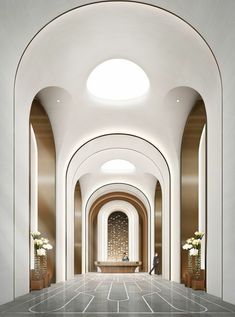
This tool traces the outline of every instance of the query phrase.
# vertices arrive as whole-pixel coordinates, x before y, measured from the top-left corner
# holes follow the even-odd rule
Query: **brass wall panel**
[[[140,254],[139,259],[142,263],[142,267],[140,267],[140,271],[147,272],[148,270],[148,222],[147,211],[143,203],[135,196],[128,193],[122,192],[112,192],[107,194],[100,197],[94,202],[89,211],[88,236],[88,267],[90,272],[96,272],[96,268],[93,261],[97,261],[97,216],[102,206],[108,202],[114,200],[123,200],[128,202],[132,204],[136,209],[139,215],[140,240],[139,238]]]
[[[74,199],[74,273],[77,274],[81,274],[82,272],[82,206],[81,191],[79,182],[78,181],[75,188]]]
[[[53,132],[51,126],[48,116],[41,104],[35,99],[31,107],[30,122],[33,128],[35,134],[38,152],[38,229],[44,237],[48,238],[53,246],[53,250],[48,251],[48,270],[52,278],[52,282],[55,282],[55,265],[56,243],[56,210],[55,189],[56,175],[55,177],[56,160],[56,156]]]
[[[199,180],[198,171],[198,156],[200,140],[203,129],[206,123],[206,113],[203,101],[198,101],[195,105],[188,117],[184,131],[181,148],[181,245],[183,245],[186,239],[192,236],[197,229],[198,231],[198,184]],[[187,268],[187,252],[181,250],[181,278],[183,281],[183,277]]]
[[[121,261],[124,253],[128,254],[128,243],[129,245],[128,237],[128,218],[126,214],[122,212],[118,211],[111,213],[108,219],[108,261]]]
[[[156,252],[159,254],[160,262],[158,266],[158,274],[162,274],[162,192],[161,187],[159,182],[157,182],[155,194],[155,214],[154,218],[155,232],[155,254]]]

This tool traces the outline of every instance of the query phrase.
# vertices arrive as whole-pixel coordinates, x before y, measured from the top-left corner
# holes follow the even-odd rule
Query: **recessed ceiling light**
[[[181,101],[178,99],[175,101],[178,103]]]
[[[59,103],[60,101],[60,99],[57,99],[56,102]]]
[[[87,87],[90,93],[96,97],[102,99],[117,101],[128,100],[132,99],[137,98],[146,94],[149,88],[149,80],[146,74],[141,67],[131,61],[124,59],[110,59],[98,65],[91,73],[88,78],[87,83]]]
[[[116,159],[105,162],[101,167],[101,171],[107,173],[133,173],[135,170],[136,169],[134,165],[128,161],[121,159]]]

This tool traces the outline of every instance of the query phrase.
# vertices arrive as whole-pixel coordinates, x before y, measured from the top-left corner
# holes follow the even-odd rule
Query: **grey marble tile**
[[[186,316],[201,317],[205,316],[218,317],[235,317],[235,306],[224,302],[220,299],[201,291],[194,291],[179,284],[165,280],[158,276],[140,273],[136,274],[98,274],[93,273],[77,276],[72,280],[62,283],[54,284],[50,288],[39,291],[34,291],[29,294],[19,297],[13,302],[0,306],[0,316],[16,317],[21,316],[41,315],[45,317],[52,316],[101,317],[130,317],[171,316]]]

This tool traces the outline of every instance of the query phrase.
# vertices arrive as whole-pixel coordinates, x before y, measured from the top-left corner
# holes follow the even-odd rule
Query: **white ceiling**
[[[179,159],[182,134],[187,117],[195,102],[201,95],[206,102],[217,83],[218,76],[214,59],[209,49],[197,32],[183,21],[177,17],[163,10],[142,4],[115,1],[89,5],[69,12],[57,18],[42,30],[33,40],[27,49],[21,62],[17,78],[16,93],[16,98],[20,107],[29,113],[31,101],[37,95],[49,115],[53,128],[57,152],[57,161],[59,165],[67,164],[74,152],[85,142],[100,135],[114,133],[125,133],[139,136],[153,143],[164,154],[170,165]],[[150,81],[150,89],[147,95],[137,101],[103,103],[98,101],[89,94],[86,87],[86,82],[89,75],[96,66],[105,61],[113,58],[128,59],[140,66],[146,73]],[[106,151],[107,157],[103,156],[102,161],[118,158],[128,159],[136,166],[139,171],[146,172],[144,160],[134,162],[127,153],[121,156],[114,151],[111,153]],[[90,173],[99,173],[99,165],[95,154],[90,160],[83,175]]]

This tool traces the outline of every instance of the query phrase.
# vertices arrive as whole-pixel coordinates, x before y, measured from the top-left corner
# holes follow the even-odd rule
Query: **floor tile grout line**
[[[233,311],[221,305],[211,301],[208,299],[206,299],[206,298],[196,294],[193,292],[191,292],[191,295],[200,299],[208,302],[212,304],[213,305],[215,305],[222,308],[228,312],[233,313],[235,313],[235,311]],[[184,289],[179,287],[176,286],[178,285],[173,285],[173,288],[175,288],[180,291],[184,291]]]
[[[152,313],[154,313],[153,309],[152,308],[144,297],[144,294],[142,297],[144,301]]]
[[[223,306],[210,301],[200,296],[199,296],[192,292],[191,295],[195,297],[197,297],[210,303],[213,305],[215,305],[224,309],[231,313],[235,313],[235,311],[232,311],[227,308],[223,307]],[[166,288],[167,288],[172,291],[172,289],[175,293],[179,294],[184,297],[189,298],[185,295],[181,294],[177,291],[174,289],[174,285],[173,288],[173,289],[167,286],[160,282],[156,279],[156,282]],[[201,304],[195,301],[196,303],[200,305]],[[177,288],[178,290],[180,289],[178,288]],[[182,291],[184,290],[182,289],[181,289]]]
[[[59,289],[64,289],[64,286],[60,286],[60,287],[53,289],[48,292],[44,291],[46,292],[41,293],[41,294],[34,297],[26,301],[19,303],[16,305],[11,308],[17,308],[15,307],[21,306],[34,300],[48,294],[49,292],[49,294],[53,292],[53,291],[57,291]],[[72,285],[68,287],[72,287],[73,285],[78,283],[78,281],[73,281],[75,282],[71,283]],[[9,310],[9,307],[8,309],[0,313],[8,312],[6,311]],[[59,293],[54,294],[56,295]]]
[[[208,311],[208,308],[206,306],[202,305],[199,303],[191,299],[184,295],[183,295],[176,291],[172,290],[168,287],[164,285],[160,284],[162,283],[156,282],[166,288],[168,288],[170,290],[183,297],[190,301],[191,301],[204,308],[205,308],[205,311]]]
[[[62,306],[60,308],[50,311],[39,312],[31,310],[31,308],[28,310],[31,311],[33,313],[46,313],[57,312],[62,309],[64,308],[76,298],[82,293],[79,293],[77,294],[71,299]]]
[[[92,296],[91,300],[90,300],[85,308],[82,313],[85,313],[90,304],[93,300],[95,297],[96,296],[90,295],[91,296]]]
[[[48,298],[30,307],[28,310],[31,310],[32,308],[37,306],[43,303],[49,299],[50,299],[61,293],[64,293],[62,292],[63,291],[59,292],[58,293],[48,297]],[[88,284],[90,281],[87,281],[87,282],[83,284],[79,287],[74,290],[75,293],[79,288],[80,288]],[[66,289],[66,291],[73,286],[75,285],[71,285],[70,287]],[[77,284],[76,282],[75,284]]]
[[[180,312],[191,313],[190,311],[186,311],[178,308],[173,305],[169,302],[163,297],[156,292],[152,292],[154,293],[151,293],[147,295],[143,295],[143,297],[153,295],[151,294],[155,294],[161,298],[170,306]],[[198,311],[197,313],[199,313]]]
[[[74,314],[79,316],[86,315],[97,315],[101,316],[102,314],[106,316],[113,315],[130,315],[134,317],[137,315],[141,315],[152,316],[161,314],[164,315],[178,315],[180,314],[185,315],[189,314],[211,315],[220,317],[223,316],[235,316],[235,312],[206,298],[198,295],[192,292],[186,295],[185,289],[179,285],[168,282],[170,281],[160,279],[156,277],[151,278],[151,280],[147,279],[143,275],[135,276],[128,275],[124,277],[120,275],[116,277],[110,275],[106,277],[106,276],[91,275],[89,276],[84,276],[81,278],[68,281],[63,284],[48,291],[43,292],[39,295],[35,294],[36,296],[25,301],[12,306],[5,310],[0,312],[0,316],[4,314],[7,315],[14,313],[14,317],[18,315],[32,315],[33,313],[44,314],[47,312],[26,311],[18,312],[10,311],[11,308],[16,308],[46,296],[55,292],[55,294],[50,296],[34,305],[31,308],[45,302],[45,301],[58,295],[58,299],[60,299],[60,294],[64,292],[69,299],[64,305],[57,309],[48,312],[48,315],[64,314],[64,316]],[[208,309],[209,308],[200,304],[200,300],[212,304],[212,310],[214,305],[224,311],[203,311],[203,312],[183,310],[178,308],[166,300],[165,299],[168,294],[160,294],[156,291],[149,294],[144,294],[141,296],[146,305],[153,311],[149,312],[137,312],[127,311],[120,312],[120,301],[119,299],[113,300],[117,302],[117,312],[113,311],[109,312],[108,311],[102,312],[87,312],[87,310],[94,299],[96,295],[92,295],[85,292],[97,292],[97,296],[103,292],[107,293],[109,291],[109,296],[112,290],[110,288],[114,281],[122,284],[125,289],[128,299],[120,300],[123,301],[132,300],[134,292],[141,295],[141,292],[144,292],[138,283],[147,282],[150,288],[154,287],[160,291],[165,289],[165,292],[172,292],[183,298],[204,308]],[[179,311],[171,312],[154,312],[152,308],[148,303],[145,297],[152,294],[154,294],[159,297],[172,307]],[[81,294],[92,297],[85,308],[82,312],[60,311],[76,299]],[[82,283],[76,290],[85,286],[91,282],[97,286],[91,290],[86,290],[86,286],[84,291],[80,292],[71,298],[72,293],[74,292],[71,288],[76,286],[77,284]],[[138,287],[140,291],[130,292],[127,290],[128,283],[134,284]],[[102,284],[106,285],[103,290],[99,290]],[[118,291],[115,287],[115,294],[118,295]],[[129,294],[132,294],[130,299]],[[74,306],[69,306],[73,309]],[[110,283],[109,289],[107,287]]]

